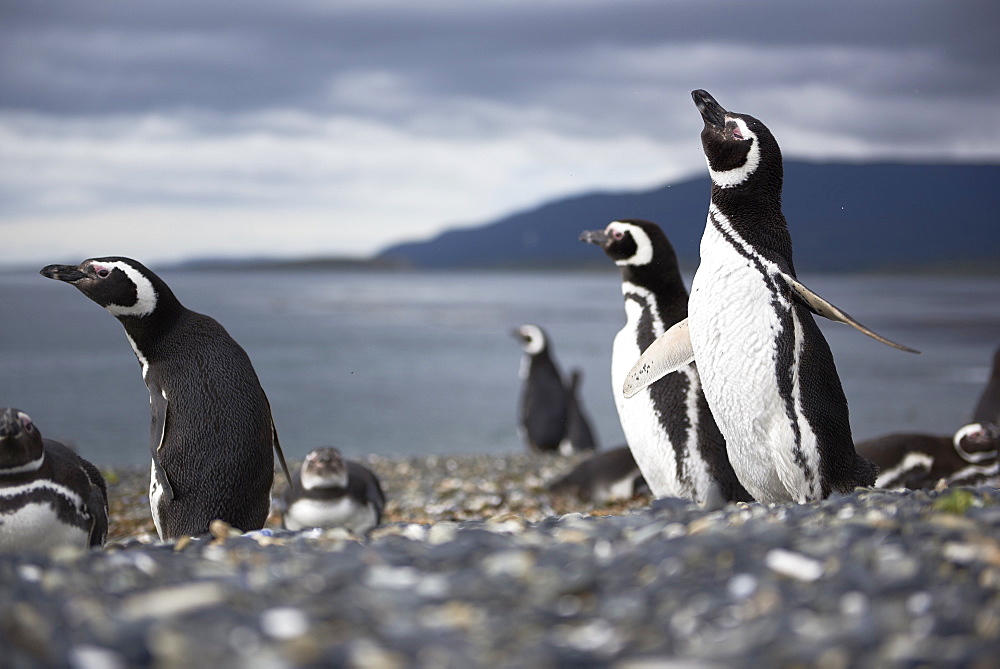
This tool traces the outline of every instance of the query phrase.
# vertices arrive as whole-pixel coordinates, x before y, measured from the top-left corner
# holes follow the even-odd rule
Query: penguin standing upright
[[[274,427],[269,404],[247,354],[214,319],[184,308],[164,281],[140,263],[124,256],[87,259],[78,266],[50,265],[40,270],[43,276],[70,283],[117,318],[124,327],[150,393],[151,415],[151,469],[150,502],[154,523],[161,540],[206,533],[212,520],[220,519],[245,532],[261,528],[267,520],[273,476],[273,450],[287,476],[287,470]]]
[[[750,116],[726,111],[706,92],[698,89],[691,94],[705,122],[701,138],[713,184],[706,227],[701,242],[701,261],[692,283],[688,319],[673,327],[642,355],[627,378],[627,395],[685,363],[696,360],[708,403],[726,441],[730,461],[743,486],[760,502],[810,501],[875,483],[876,467],[855,452],[846,400],[829,346],[814,320],[814,313],[851,325],[883,342],[909,351],[880,337],[805,287],[796,279],[789,232],[781,208],[783,169],[779,145],[764,124]]]
[[[558,452],[566,431],[568,395],[562,376],[553,358],[546,333],[538,325],[525,324],[513,330],[512,334],[521,341],[524,353],[520,370],[522,385],[518,416],[521,437],[530,450],[538,452]]]
[[[338,449],[331,447],[320,447],[309,452],[283,496],[284,505],[283,524],[287,529],[298,530],[314,527],[324,528],[343,527],[361,535],[380,523],[385,503],[385,497],[378,479],[373,472],[359,463],[344,459]]]
[[[108,527],[107,489],[103,477],[95,466],[64,445],[54,440],[44,439],[28,414],[15,408],[1,408],[0,413],[0,552],[31,550],[44,551],[62,545],[82,547],[102,546],[106,538]]]
[[[689,364],[642,390],[637,397],[626,399],[622,389],[628,371],[642,352],[670,327],[687,316],[687,290],[681,277],[674,249],[660,227],[648,220],[628,219],[610,223],[604,230],[584,231],[579,239],[599,246],[621,269],[626,322],[614,339],[612,351],[612,389],[621,425],[636,462],[652,492],[658,497],[673,496],[704,503],[716,491],[725,501],[750,501],[750,496],[739,482],[728,460],[724,440],[707,405],[696,366]]]
[[[580,396],[580,388],[582,381],[582,370],[574,369],[571,373],[567,391],[567,406],[566,429],[564,439],[560,446],[560,450],[565,453],[576,453],[597,450],[598,442],[585,411]]]
[[[983,424],[1000,425],[1000,347],[994,353],[990,377],[980,396],[973,415],[973,421]]]

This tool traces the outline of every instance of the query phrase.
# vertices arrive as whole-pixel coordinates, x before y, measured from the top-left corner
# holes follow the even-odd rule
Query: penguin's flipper
[[[884,344],[900,350],[912,353],[919,353],[921,352],[893,341],[880,335],[863,325],[834,305],[824,299],[809,289],[790,275],[784,274],[783,276],[800,302],[814,313],[833,321],[849,325],[866,335]]]
[[[169,403],[164,392],[154,383],[150,388],[150,399],[152,419],[150,448],[153,465],[157,480],[162,484],[164,497],[168,502],[173,500],[174,496],[173,490],[166,473],[159,459],[159,453],[166,439],[168,427],[168,417]]]
[[[630,398],[646,387],[670,373],[675,371],[694,360],[694,354],[691,343],[687,318],[676,323],[645,350],[631,369],[626,377],[623,387],[624,397]]]

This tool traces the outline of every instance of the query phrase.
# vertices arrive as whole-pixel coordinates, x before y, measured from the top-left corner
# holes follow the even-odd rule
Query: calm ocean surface
[[[583,400],[604,448],[624,443],[609,388],[611,340],[624,321],[617,271],[604,273],[396,273],[280,271],[235,272],[165,272],[161,274],[185,306],[217,318],[249,353],[270,400],[286,455],[297,459],[318,445],[336,445],[347,454],[411,455],[521,451],[516,429],[520,348],[508,332],[520,323],[538,323],[551,334],[556,359],[566,374],[574,366],[584,371]],[[924,351],[919,357],[890,349],[847,327],[819,319],[832,347],[850,404],[853,430],[858,440],[892,431],[921,431],[947,435],[967,421],[987,377],[992,353],[1000,343],[1000,278],[963,278],[805,275],[805,284],[883,335]],[[15,406],[31,414],[45,436],[72,442],[83,455],[102,465],[147,465],[149,400],[136,360],[118,322],[76,290],[30,272],[0,274],[0,405]]]

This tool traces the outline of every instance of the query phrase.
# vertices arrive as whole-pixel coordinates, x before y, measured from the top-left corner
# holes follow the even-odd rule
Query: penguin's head
[[[972,463],[978,463],[988,460],[995,460],[1000,450],[1000,426],[992,423],[974,423],[961,427],[953,436],[953,444],[956,451],[965,461]]]
[[[746,183],[752,176],[767,172],[775,172],[780,179],[781,173],[781,153],[776,140],[764,124],[752,116],[727,111],[705,90],[694,90],[691,95],[705,122],[701,137],[704,151],[713,183],[720,188],[731,188]]]
[[[520,341],[525,352],[529,355],[536,355],[546,349],[546,337],[544,332],[539,326],[532,324],[524,324],[512,330],[511,334]]]
[[[77,266],[61,265],[48,265],[39,272],[44,276],[72,284],[88,297],[117,317],[129,316],[140,318],[147,316],[155,310],[159,296],[165,287],[160,279],[143,265],[132,259],[121,257],[105,257],[85,260]]]
[[[15,408],[2,408],[0,412],[0,476],[33,471],[41,467],[44,461],[44,450],[42,436],[28,414]]]
[[[333,447],[321,447],[311,451],[303,461],[300,472],[300,477],[303,488],[308,490],[319,488],[343,488],[347,486],[348,480],[347,466],[339,450]]]
[[[624,219],[611,222],[604,230],[583,231],[578,239],[582,241],[600,246],[609,257],[619,266],[641,266],[650,264],[653,260],[655,251],[664,247],[669,247],[669,242],[660,227],[654,223],[639,219]]]

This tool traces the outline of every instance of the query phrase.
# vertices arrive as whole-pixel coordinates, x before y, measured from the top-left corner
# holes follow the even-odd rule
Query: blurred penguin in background
[[[525,323],[511,332],[520,341],[524,352],[520,369],[520,377],[522,384],[518,415],[519,434],[530,451],[537,452],[558,452],[566,434],[569,399],[569,392],[564,384],[562,375],[552,355],[551,348],[547,335],[539,326]]]

